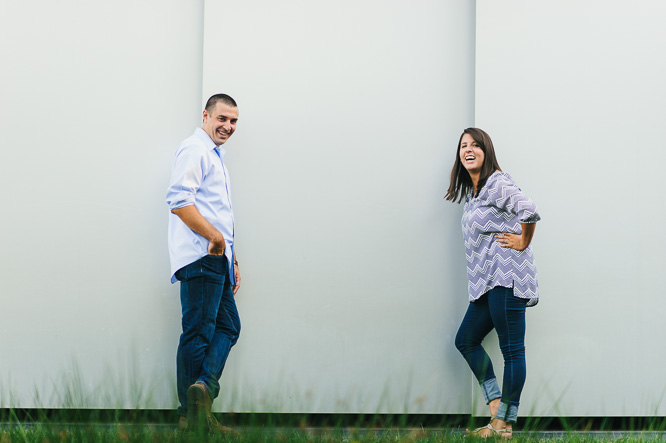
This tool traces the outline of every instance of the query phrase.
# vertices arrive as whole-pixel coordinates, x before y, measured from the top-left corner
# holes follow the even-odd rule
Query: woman
[[[533,202],[524,195],[509,175],[501,171],[496,158],[492,142],[488,134],[477,128],[468,128],[461,135],[446,200],[459,203],[465,198],[462,226],[467,259],[468,288],[470,304],[456,336],[455,344],[471,368],[480,385],[491,414],[490,424],[467,433],[481,437],[497,436],[512,437],[512,424],[516,422],[520,395],[524,385],[526,372],[524,339],[525,331],[525,309],[538,303],[538,286],[535,266],[530,245],[535,229],[535,224],[540,218]],[[503,385],[500,391],[490,359],[481,345],[483,338],[494,328],[497,332],[504,361]]]

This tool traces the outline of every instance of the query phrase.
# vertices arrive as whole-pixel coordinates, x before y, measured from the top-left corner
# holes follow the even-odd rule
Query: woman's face
[[[459,154],[461,162],[470,174],[479,174],[483,165],[485,157],[484,152],[470,134],[464,134],[461,140]]]

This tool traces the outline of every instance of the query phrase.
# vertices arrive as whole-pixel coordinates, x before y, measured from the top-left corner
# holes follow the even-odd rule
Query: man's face
[[[203,110],[203,123],[202,128],[218,146],[225,143],[235,130],[238,118],[238,109],[221,102],[217,102],[213,111],[209,114],[207,110]]]

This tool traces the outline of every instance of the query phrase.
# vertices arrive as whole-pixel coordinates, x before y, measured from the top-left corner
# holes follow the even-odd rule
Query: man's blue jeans
[[[187,390],[193,383],[200,382],[205,384],[212,400],[219,395],[220,386],[219,381],[229,353],[239,337],[241,326],[228,273],[228,261],[224,255],[220,256],[207,255],[177,271],[175,275],[180,282],[180,289],[182,312],[182,331],[177,353],[177,389],[180,405],[177,412],[182,416],[187,416]]]
[[[470,304],[456,336],[455,345],[466,360],[481,386],[487,404],[497,398],[501,398],[500,408],[496,418],[509,422],[515,422],[521,393],[525,382],[526,374],[525,351],[524,339],[525,335],[525,312],[527,301],[514,296],[512,288],[498,286],[492,289]],[[500,347],[504,360],[504,371],[503,384],[501,392],[497,383],[491,360],[481,345],[484,338],[493,328],[497,331]]]

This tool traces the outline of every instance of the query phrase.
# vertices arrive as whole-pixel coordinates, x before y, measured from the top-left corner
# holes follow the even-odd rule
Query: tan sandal
[[[482,427],[477,428],[472,431],[467,430],[467,435],[465,436],[484,438],[495,437],[499,437],[503,438],[508,439],[512,438],[513,434],[512,427],[501,429],[496,429],[489,423]],[[486,429],[490,429],[491,433],[485,436],[480,436],[479,433]]]

